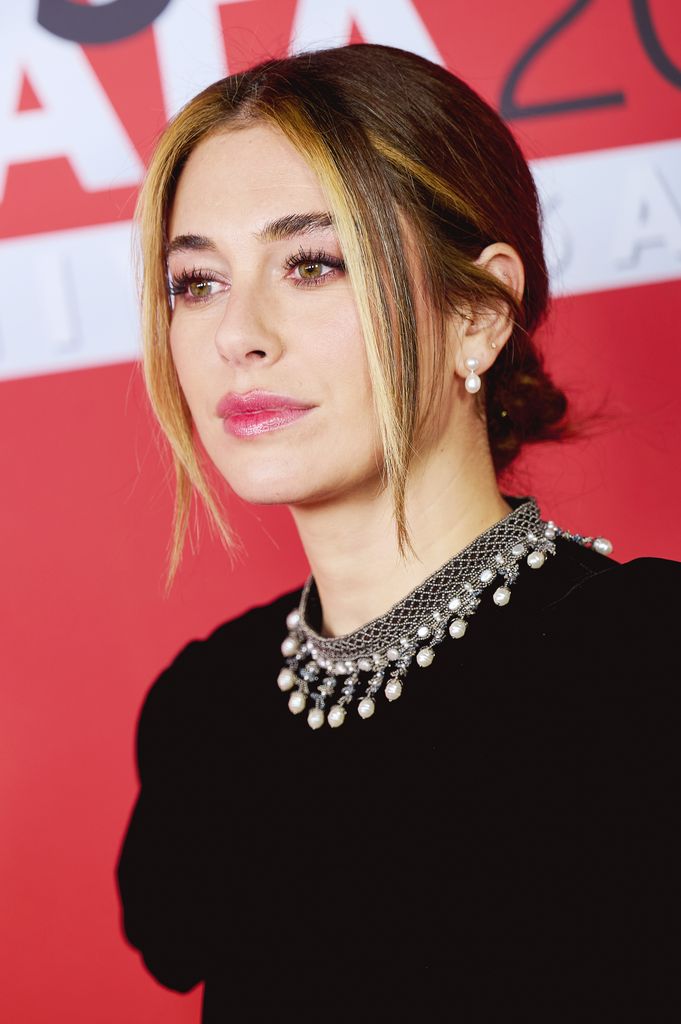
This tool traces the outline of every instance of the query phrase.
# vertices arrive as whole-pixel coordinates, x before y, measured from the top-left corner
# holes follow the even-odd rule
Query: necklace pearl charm
[[[279,673],[277,681],[280,690],[284,691],[288,691],[295,685],[296,677],[292,670],[288,668],[283,668]]]
[[[449,630],[450,636],[455,639],[462,638],[466,632],[467,624],[465,620],[458,618],[460,619],[455,619],[450,623]]]
[[[359,715],[364,719],[370,718],[374,714],[375,708],[375,703],[371,697],[365,697],[359,702],[357,710]]]
[[[293,609],[288,615],[286,619],[286,624],[288,629],[292,630],[296,629],[300,622],[300,614],[298,609]]]
[[[281,651],[284,657],[290,657],[296,654],[299,648],[299,644],[295,637],[290,636],[285,638],[281,645]]]
[[[421,667],[428,667],[432,662],[434,658],[434,651],[428,647],[424,647],[417,652],[416,657],[417,664]]]
[[[593,548],[599,553],[605,555],[609,555],[613,549],[612,543],[607,538],[599,537],[594,541]]]
[[[399,698],[402,692],[402,685],[399,680],[393,679],[388,682],[385,687],[385,696],[389,701],[393,701]]]
[[[307,698],[303,692],[299,690],[295,690],[289,697],[288,705],[289,709],[293,714],[297,714],[303,711],[305,707]]]
[[[333,728],[335,728],[343,724],[346,716],[346,712],[344,707],[340,705],[334,705],[329,711],[327,720],[329,725]]]
[[[501,586],[494,591],[493,598],[494,601],[497,606],[504,606],[508,604],[511,596],[511,592],[509,588],[504,586]]]
[[[536,569],[541,568],[545,561],[545,554],[541,551],[532,551],[527,558],[527,563],[531,568]]]
[[[315,707],[310,710],[307,717],[308,726],[315,730],[323,725],[325,717],[324,712],[319,708]]]

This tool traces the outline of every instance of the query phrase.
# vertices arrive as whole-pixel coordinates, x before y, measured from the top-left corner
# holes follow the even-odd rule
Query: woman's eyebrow
[[[286,215],[266,223],[259,231],[255,232],[255,237],[259,240],[264,242],[281,241],[297,235],[332,226],[333,222],[332,215],[327,211],[322,212],[314,212]]]
[[[334,219],[327,210],[308,213],[290,213],[269,221],[252,234],[260,242],[282,242],[299,234],[304,234],[325,227],[333,227]],[[216,253],[219,246],[204,234],[179,234],[166,247],[166,256],[181,252],[196,252],[200,250]]]
[[[218,246],[209,238],[205,236],[193,234],[182,234],[177,236],[166,246],[165,251],[166,258],[177,252],[188,252],[200,250],[214,252],[218,252]]]
[[[284,240],[298,235],[333,226],[333,217],[328,211],[288,214],[268,222],[253,235],[256,239],[265,243]],[[206,251],[216,253],[219,247],[213,240],[206,236],[195,234],[182,234],[177,236],[167,245],[165,253],[167,258],[178,252]]]

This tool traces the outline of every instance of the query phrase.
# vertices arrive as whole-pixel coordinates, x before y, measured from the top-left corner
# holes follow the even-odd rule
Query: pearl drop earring
[[[479,365],[479,360],[473,356],[465,360],[465,367],[470,371],[465,380],[465,388],[470,393],[474,393],[478,392],[481,386],[481,379],[475,372]]]

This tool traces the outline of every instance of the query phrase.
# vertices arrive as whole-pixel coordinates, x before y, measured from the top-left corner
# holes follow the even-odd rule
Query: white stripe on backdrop
[[[546,245],[554,295],[574,295],[681,278],[681,139],[536,160],[532,164],[546,216]],[[34,235],[0,242],[0,276],[5,294],[21,300],[0,303],[0,380],[135,360],[139,352],[139,331],[131,256],[133,245],[129,222]]]

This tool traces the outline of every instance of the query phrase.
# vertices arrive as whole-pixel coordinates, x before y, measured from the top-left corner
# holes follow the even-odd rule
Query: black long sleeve
[[[118,866],[118,877],[124,912],[124,928],[129,941],[142,951],[147,968],[166,986],[184,993],[192,988],[205,976],[206,874],[202,864],[201,841],[205,828],[202,802],[194,790],[195,744],[201,738],[192,733],[192,712],[184,705],[193,652],[198,645],[191,643],[157,679],[143,705],[137,731],[137,761],[141,789],[133,811]]]

